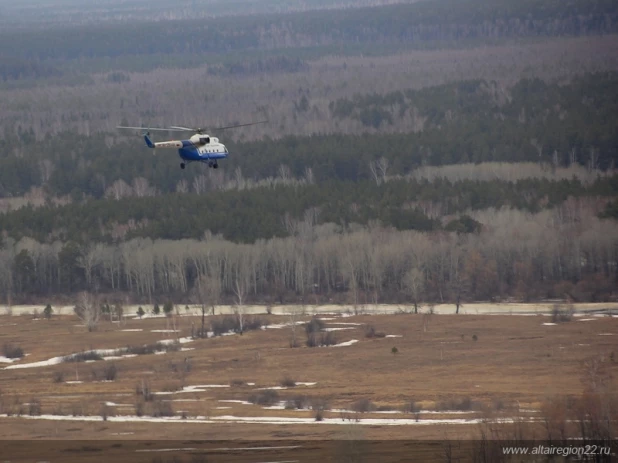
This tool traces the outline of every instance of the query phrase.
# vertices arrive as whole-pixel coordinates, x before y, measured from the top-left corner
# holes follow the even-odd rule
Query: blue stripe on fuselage
[[[215,160],[219,159],[223,159],[227,157],[227,153],[217,152],[208,153],[200,154],[195,147],[191,148],[180,148],[178,151],[180,157],[185,160],[192,161],[206,161],[210,159]]]

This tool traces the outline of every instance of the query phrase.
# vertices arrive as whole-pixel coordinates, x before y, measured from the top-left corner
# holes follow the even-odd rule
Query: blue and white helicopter
[[[126,129],[141,130],[148,148],[154,149],[159,148],[174,148],[178,149],[178,154],[182,160],[180,164],[181,169],[185,169],[186,165],[192,162],[205,162],[209,167],[218,168],[218,160],[227,158],[229,153],[225,145],[222,144],[217,137],[213,137],[205,133],[205,129],[199,128],[192,128],[180,126],[171,126],[168,128],[156,128],[121,126],[117,126],[118,129]],[[167,131],[196,132],[189,139],[181,140],[174,140],[158,142],[153,142],[150,136],[150,131]],[[218,131],[233,128],[242,127],[264,123],[269,121],[265,120],[263,121],[233,125],[224,127],[214,128],[213,130]]]

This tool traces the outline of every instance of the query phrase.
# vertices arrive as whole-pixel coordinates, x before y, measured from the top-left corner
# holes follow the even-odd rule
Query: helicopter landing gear
[[[214,169],[217,169],[218,168],[218,164],[216,163],[214,163],[213,166]]]
[[[211,161],[209,162],[208,163],[208,167],[211,168],[213,167],[213,162]]]
[[[184,163],[180,163],[180,167],[181,169],[185,169],[185,163],[183,162]]]

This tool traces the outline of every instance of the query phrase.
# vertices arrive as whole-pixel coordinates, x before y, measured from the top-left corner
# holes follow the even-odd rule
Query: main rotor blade
[[[195,128],[191,128],[179,126],[171,126],[170,129],[182,131],[198,131],[203,129]]]
[[[178,131],[177,129],[171,128],[162,128],[142,127],[122,126],[117,126],[117,129],[130,129],[148,131]]]
[[[262,121],[249,123],[233,125],[229,126],[221,127],[219,127],[212,130],[223,130],[233,128],[248,126],[260,124],[264,123],[269,122],[268,120],[264,120]]]

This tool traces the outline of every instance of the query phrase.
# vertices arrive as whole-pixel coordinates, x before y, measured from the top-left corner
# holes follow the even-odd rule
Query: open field
[[[580,396],[588,362],[599,358],[615,379],[618,364],[615,360],[618,318],[607,313],[576,313],[570,322],[552,324],[550,316],[401,314],[397,315],[321,315],[324,333],[332,333],[338,346],[307,348],[304,323],[312,319],[309,314],[297,317],[296,335],[302,347],[290,348],[292,315],[258,315],[268,326],[259,330],[205,339],[190,339],[191,327],[200,327],[201,317],[186,315],[167,318],[124,319],[123,323],[102,321],[95,332],[88,332],[74,316],[54,316],[49,320],[27,316],[0,316],[0,343],[21,348],[26,356],[14,362],[2,357],[0,434],[6,439],[127,440],[143,439],[186,440],[217,439],[251,440],[414,439],[475,439],[483,419],[511,420],[516,416],[531,424],[545,400],[557,396]],[[164,342],[176,348],[140,356],[111,350],[152,344]],[[108,359],[95,361],[61,362],[63,356],[95,350]],[[110,366],[117,368],[113,381],[104,380]],[[366,324],[374,327],[377,336],[366,338]],[[135,393],[149,388],[151,397]],[[315,421],[319,410],[323,421]]]

